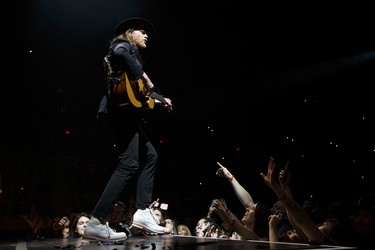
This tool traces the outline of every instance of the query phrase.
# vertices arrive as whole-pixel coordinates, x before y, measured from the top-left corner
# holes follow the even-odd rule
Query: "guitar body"
[[[143,89],[144,85],[141,79],[137,81],[130,81],[128,78],[126,73],[124,72],[121,76],[119,84],[114,84],[114,93],[120,106],[124,106],[130,104],[138,108],[146,108],[153,109],[155,105],[155,100],[150,97],[145,97],[143,94]]]

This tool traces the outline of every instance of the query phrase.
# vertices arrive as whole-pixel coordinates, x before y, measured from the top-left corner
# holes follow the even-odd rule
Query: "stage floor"
[[[357,249],[352,247],[324,246],[315,246],[303,244],[271,243],[267,241],[247,241],[223,239],[206,238],[202,238],[191,236],[161,235],[163,236],[153,236],[131,237],[124,241],[116,244],[105,242],[91,242],[80,239],[47,239],[41,240],[19,241],[0,242],[0,250],[20,250],[53,249],[69,250],[69,249],[98,250],[120,250],[124,249],[131,250],[163,250],[182,249],[191,250],[189,249],[220,250],[232,249],[241,250],[278,249],[326,249],[332,250]]]

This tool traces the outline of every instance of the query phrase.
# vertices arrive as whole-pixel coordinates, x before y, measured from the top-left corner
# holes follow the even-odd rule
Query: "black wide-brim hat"
[[[138,17],[132,17],[134,18],[129,18],[122,21],[117,25],[114,31],[114,35],[117,36],[123,33],[125,33],[125,31],[129,29],[140,30],[145,30],[145,31],[149,36],[154,34],[155,30],[153,24],[148,20],[144,18]]]

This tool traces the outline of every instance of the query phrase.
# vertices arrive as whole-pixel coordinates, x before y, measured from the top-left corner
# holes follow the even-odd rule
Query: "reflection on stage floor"
[[[316,249],[336,250],[357,249],[353,247],[325,246],[318,246],[303,244],[275,243],[271,243],[267,241],[248,241],[224,239],[203,238],[192,236],[160,235],[162,236],[153,236],[131,237],[124,241],[116,243],[104,242],[96,242],[79,239],[50,239],[23,241],[18,241],[0,242],[0,249],[5,250],[25,250],[48,249],[56,249],[67,250],[71,249],[94,250],[120,250],[124,249],[131,250],[170,250],[174,249],[189,250],[196,250],[200,249],[205,250],[224,250],[228,249],[245,250],[274,249],[305,249],[309,250]]]

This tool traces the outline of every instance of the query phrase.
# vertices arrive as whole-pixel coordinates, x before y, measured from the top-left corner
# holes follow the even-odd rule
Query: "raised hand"
[[[290,178],[290,171],[287,172],[288,167],[289,163],[288,161],[284,169],[281,170],[279,174],[279,181],[280,185],[284,192],[291,194],[291,190],[289,186]]]
[[[64,228],[69,227],[70,222],[68,218],[65,216],[61,218],[59,222],[60,227],[61,226],[62,226],[66,227]]]
[[[260,173],[261,176],[267,185],[272,188],[276,185],[277,185],[276,181],[274,177],[275,162],[274,161],[273,157],[270,157],[270,159],[268,165],[267,174],[265,175],[264,173]]]
[[[159,198],[156,198],[158,199],[154,201],[150,204],[149,208],[152,209],[155,207],[158,207],[159,205]]]
[[[228,209],[226,203],[224,199],[217,199],[213,202],[212,207],[213,208],[212,211],[215,212],[221,212],[225,213]]]
[[[226,202],[224,198],[220,198],[220,203],[221,201],[223,208],[224,206],[225,211],[228,211],[228,208]]]
[[[218,162],[217,161],[217,166],[218,164],[219,168],[216,172],[216,175],[219,175],[220,177],[224,177],[223,176],[230,180],[234,179],[233,178],[233,175],[231,173],[228,169]]]

